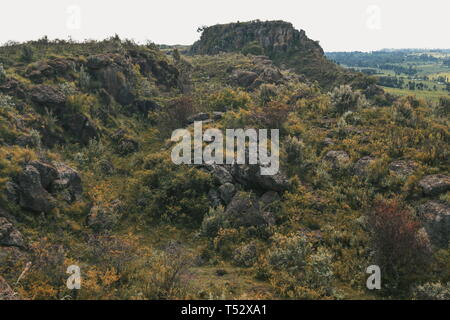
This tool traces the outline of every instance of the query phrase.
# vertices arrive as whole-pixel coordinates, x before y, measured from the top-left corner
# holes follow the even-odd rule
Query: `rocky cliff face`
[[[319,55],[323,55],[323,51],[318,43],[308,38],[303,30],[296,30],[291,23],[280,21],[269,21],[265,22],[255,21],[245,23],[235,23],[219,25],[215,25],[204,29],[200,40],[195,43],[191,48],[191,52],[197,54],[215,54],[223,52],[247,50],[255,52],[259,50],[264,54],[274,55],[279,52],[285,52],[293,50],[304,50],[306,49]]]
[[[328,89],[339,84],[352,82],[356,88],[365,88],[373,82],[365,76],[347,71],[327,59],[319,43],[307,37],[305,31],[295,29],[291,23],[280,21],[256,21],[218,25],[204,28],[200,40],[193,44],[190,53],[195,54],[217,54],[223,52],[241,52],[245,54],[266,55],[275,62],[278,66],[292,69],[314,81],[318,81],[323,88]]]

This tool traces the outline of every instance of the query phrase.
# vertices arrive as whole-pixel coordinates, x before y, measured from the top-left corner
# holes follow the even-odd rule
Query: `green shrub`
[[[333,109],[335,113],[339,114],[343,114],[348,111],[354,111],[358,109],[367,105],[367,101],[365,98],[365,96],[358,92],[352,90],[351,86],[347,85],[342,85],[339,87],[335,87],[331,93],[329,94],[331,99]]]

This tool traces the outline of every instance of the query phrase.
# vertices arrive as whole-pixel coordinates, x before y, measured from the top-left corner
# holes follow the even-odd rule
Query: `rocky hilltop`
[[[193,54],[202,54],[211,55],[223,52],[240,52],[245,54],[266,55],[275,62],[278,66],[292,69],[312,80],[318,81],[322,87],[328,89],[339,84],[352,83],[359,88],[365,88],[372,83],[370,79],[360,74],[348,72],[327,59],[319,42],[308,38],[305,31],[295,29],[292,24],[284,21],[257,21],[222,24],[203,28],[200,40],[193,44],[190,51]]]

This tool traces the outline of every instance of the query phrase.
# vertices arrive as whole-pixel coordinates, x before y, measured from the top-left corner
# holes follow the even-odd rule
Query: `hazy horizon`
[[[176,45],[190,45],[200,38],[197,27],[241,21],[262,20],[284,20],[292,23],[296,29],[304,29],[308,37],[319,42],[326,52],[349,51],[371,52],[388,48],[397,49],[443,49],[450,48],[450,39],[442,36],[442,31],[450,29],[450,20],[446,18],[450,8],[450,4],[437,0],[429,0],[426,4],[416,1],[399,0],[394,2],[385,0],[345,0],[341,1],[317,0],[313,2],[280,0],[275,4],[269,0],[249,1],[230,0],[226,2],[199,0],[190,2],[175,0],[170,0],[163,2],[145,2],[134,0],[125,1],[115,0],[99,0],[94,2],[85,0],[62,0],[57,2],[46,0],[36,2],[18,0],[3,5],[4,15],[0,21],[1,30],[9,30],[0,35],[0,44],[11,40],[21,42],[39,39],[46,35],[50,39],[72,39],[77,41],[90,40],[101,40],[117,34],[122,38],[132,39],[139,43],[150,41],[159,44]]]

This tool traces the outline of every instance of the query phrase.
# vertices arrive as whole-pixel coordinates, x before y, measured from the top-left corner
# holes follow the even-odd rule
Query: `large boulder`
[[[429,237],[433,243],[439,246],[447,246],[449,242],[450,238],[450,206],[447,202],[441,201],[436,201],[432,200],[434,201],[429,201],[418,207],[417,211],[423,222],[427,233]]]
[[[40,83],[47,79],[51,78],[60,77],[67,77],[70,70],[74,70],[75,63],[69,60],[61,58],[51,58],[53,59],[43,60],[39,61],[28,66],[25,72],[25,76],[35,82],[39,82]]]
[[[98,130],[95,124],[86,116],[82,114],[76,113],[77,114],[72,114],[64,116],[64,122],[63,127],[70,133],[78,139],[82,144],[87,145],[91,139],[97,139],[99,136]]]
[[[21,248],[25,248],[25,242],[23,237],[21,233],[4,217],[0,217],[0,246],[12,246]]]
[[[237,193],[233,198],[227,207],[225,213],[228,219],[234,227],[239,227],[243,226],[245,227],[269,225],[264,216],[261,212],[259,207],[258,198],[253,194],[241,193]]]
[[[55,206],[55,200],[47,190],[42,186],[40,172],[33,166],[27,165],[23,171],[19,174],[18,179],[18,184],[20,187],[19,203],[21,207],[30,210],[38,212],[43,212],[47,213],[51,211]]]
[[[276,174],[272,175],[261,175],[261,168],[259,164],[251,165],[243,165],[233,164],[230,171],[235,180],[249,189],[264,191],[271,191],[282,192],[286,191],[289,187],[289,183],[287,178],[280,169]]]
[[[237,69],[239,70],[234,70],[232,74],[232,78],[238,85],[246,88],[251,86],[258,77],[258,75],[256,72],[243,70]]]
[[[42,187],[47,190],[50,186],[54,180],[58,178],[58,172],[55,167],[48,163],[47,163],[40,161],[32,161],[28,164],[30,165],[37,169],[40,175],[40,179]]]
[[[441,193],[443,193],[449,190],[450,190],[450,177],[442,174],[436,174],[434,175],[430,175],[426,176],[422,179],[419,181],[419,185],[422,189],[425,195],[437,195]]]
[[[269,209],[269,205],[280,199],[275,192],[269,192],[258,198],[254,193],[248,193],[240,192],[235,194],[231,201],[226,208],[225,213],[224,211],[225,216],[232,226],[237,227],[266,226],[275,224],[275,218],[273,214]]]
[[[58,109],[63,107],[66,101],[66,97],[64,93],[58,88],[52,86],[44,85],[36,85],[30,89],[29,95],[32,101],[40,105],[45,107],[54,108]]]
[[[72,168],[68,166],[63,163],[55,163],[54,165],[58,173],[58,178],[52,182],[50,189],[51,193],[64,193],[66,201],[71,203],[80,199],[83,191],[81,178],[78,172]]]

